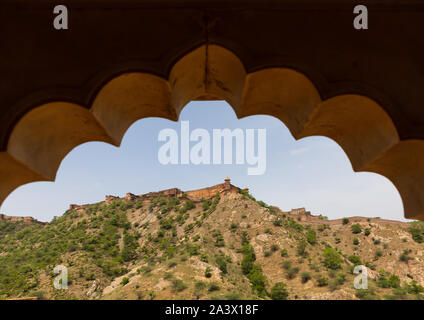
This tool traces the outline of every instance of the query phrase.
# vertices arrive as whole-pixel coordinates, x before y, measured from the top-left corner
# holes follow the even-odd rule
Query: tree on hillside
[[[331,269],[336,270],[341,268],[341,264],[343,261],[338,252],[333,248],[326,248],[323,253],[324,260],[323,263],[327,268]]]
[[[315,230],[311,229],[309,229],[306,234],[306,238],[308,242],[312,245],[314,245],[317,241],[316,237],[316,233]]]
[[[278,282],[272,287],[270,297],[274,300],[286,300],[288,296],[289,295],[285,284],[281,282]]]

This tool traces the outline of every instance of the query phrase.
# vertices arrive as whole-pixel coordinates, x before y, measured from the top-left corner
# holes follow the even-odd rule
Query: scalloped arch
[[[176,121],[185,105],[193,100],[203,100],[218,99],[227,101],[234,110],[238,118],[261,114],[270,115],[279,119],[288,127],[295,139],[318,135],[329,137],[338,143],[346,153],[355,171],[368,171],[380,174],[391,180],[400,192],[404,205],[405,218],[424,219],[424,163],[421,159],[424,152],[424,141],[418,140],[401,141],[393,122],[381,106],[371,98],[355,94],[345,94],[322,100],[316,86],[303,74],[290,68],[268,68],[250,73],[246,72],[242,62],[234,53],[218,45],[202,45],[177,61],[166,79],[151,74],[138,72],[123,74],[111,80],[101,88],[89,109],[67,102],[53,102],[42,105],[28,112],[16,124],[9,138],[7,152],[0,152],[0,173],[3,178],[0,182],[0,199],[1,203],[16,187],[29,182],[46,180],[53,181],[61,161],[77,145],[90,141],[102,141],[119,146],[126,131],[134,121],[147,117],[161,117]]]

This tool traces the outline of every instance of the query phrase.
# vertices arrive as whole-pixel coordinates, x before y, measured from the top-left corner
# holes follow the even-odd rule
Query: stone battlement
[[[236,192],[240,190],[239,188],[232,185],[230,183],[229,179],[224,182],[224,183],[220,184],[210,187],[194,190],[188,191],[186,191],[187,197],[188,197],[193,200],[199,200],[202,198],[211,198],[223,192],[233,191],[237,191]]]
[[[294,218],[298,219],[298,221],[300,221],[305,222],[319,219],[319,216],[316,216],[312,215],[310,211],[306,211],[306,209],[304,208],[294,208],[296,209],[292,209],[289,211],[282,211],[282,213],[286,214]]]
[[[36,223],[45,224],[47,223],[43,222],[37,220],[32,217],[25,217],[9,216],[2,214],[0,214],[0,221],[4,221],[19,222],[29,223],[33,222]]]
[[[203,198],[211,198],[223,192],[234,191],[238,191],[241,189],[230,184],[230,178],[226,178],[224,183],[209,187],[194,190],[184,191],[177,188],[173,188],[159,191],[155,192],[150,192],[145,194],[139,195],[135,195],[131,193],[126,194],[125,198],[121,198],[116,196],[108,195],[105,198],[105,203],[108,204],[116,200],[122,200],[124,199],[128,201],[139,200],[149,200],[149,199],[161,196],[168,197],[176,197],[180,198],[184,196],[194,201],[198,201]],[[76,205],[71,205],[70,208],[72,210],[77,209],[83,207]]]

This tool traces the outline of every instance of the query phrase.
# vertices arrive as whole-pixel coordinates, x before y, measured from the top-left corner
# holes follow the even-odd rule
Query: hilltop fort
[[[225,192],[239,192],[241,189],[235,186],[230,183],[230,178],[227,177],[224,181],[224,183],[219,184],[209,187],[193,190],[188,191],[184,191],[178,188],[172,188],[159,191],[155,192],[150,192],[145,194],[137,195],[131,193],[127,193],[125,197],[121,198],[117,196],[109,195],[105,195],[105,203],[108,204],[116,200],[126,200],[130,201],[137,200],[149,201],[154,198],[162,196],[169,197],[186,198],[196,202],[206,199],[212,198],[218,194]],[[87,205],[82,205],[70,204],[70,210],[80,209],[85,207]]]
[[[248,193],[249,189],[246,187],[242,189],[231,184],[230,178],[226,177],[222,183],[209,187],[186,191],[184,191],[178,188],[172,188],[154,192],[150,192],[145,194],[136,195],[132,193],[127,193],[124,198],[112,195],[106,195],[104,202],[106,204],[121,200],[126,201],[138,201],[149,202],[158,197],[175,197],[184,199],[188,199],[194,202],[198,203],[224,193],[237,193],[244,192]],[[319,222],[328,218],[320,214],[316,215],[312,215],[310,211],[307,211],[304,207],[300,208],[295,208],[288,211],[284,211],[277,207],[272,206],[273,210],[281,214],[285,214],[300,222]],[[20,222],[29,223],[33,222],[42,224],[46,224],[48,222],[41,222],[30,216],[26,217],[8,216],[0,213],[0,221],[5,220],[13,222]],[[78,210],[83,210],[91,204],[85,204],[81,205],[75,204],[70,204],[69,211]],[[367,217],[352,217],[353,221],[359,222],[363,222],[367,220]],[[403,222],[391,220],[379,219],[385,222],[395,224],[402,225]],[[326,224],[337,224],[341,223],[341,219],[337,219],[333,220],[328,220]]]
[[[105,203],[108,204],[118,200],[134,201],[141,200],[149,203],[152,199],[159,197],[173,197],[189,199],[195,202],[200,202],[206,199],[210,199],[223,193],[232,193],[230,192],[238,193],[243,190],[243,191],[248,193],[249,189],[246,187],[242,189],[231,184],[231,179],[227,176],[222,183],[209,187],[186,191],[184,191],[178,188],[172,188],[154,192],[150,192],[145,194],[136,195],[132,193],[127,193],[123,198],[112,195],[105,195]],[[299,221],[306,222],[318,221],[326,218],[321,215],[312,215],[310,211],[308,211],[304,208],[296,208],[289,211],[283,211],[277,207],[272,207],[280,213],[289,215],[295,218]],[[84,209],[87,205],[70,204],[69,210],[73,210]]]

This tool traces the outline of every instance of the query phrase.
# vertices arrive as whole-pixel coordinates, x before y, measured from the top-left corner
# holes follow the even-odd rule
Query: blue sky
[[[82,204],[103,201],[105,195],[123,196],[128,192],[139,194],[175,187],[185,190],[195,189],[221,183],[227,175],[234,185],[241,187],[248,186],[252,194],[258,199],[277,206],[284,210],[300,207],[305,207],[314,214],[323,214],[331,219],[355,215],[403,220],[403,208],[400,196],[393,184],[384,177],[371,173],[354,173],[347,157],[341,148],[333,141],[324,137],[310,137],[295,141],[285,125],[277,119],[269,116],[253,116],[238,120],[230,105],[222,101],[192,102],[183,109],[179,120],[189,120],[190,130],[201,128],[207,129],[212,137],[212,129],[267,129],[267,168],[265,174],[258,176],[247,176],[247,169],[251,165],[192,165],[161,165],[158,160],[158,150],[165,142],[158,142],[158,133],[165,128],[171,128],[180,133],[180,123],[158,118],[150,118],[139,120],[129,128],[119,148],[100,142],[92,142],[76,147],[61,163],[55,182],[39,182],[27,184],[15,190],[2,204],[0,212],[8,215],[21,216],[32,216],[43,221],[49,221],[55,216],[59,216],[67,210],[70,204]]]

